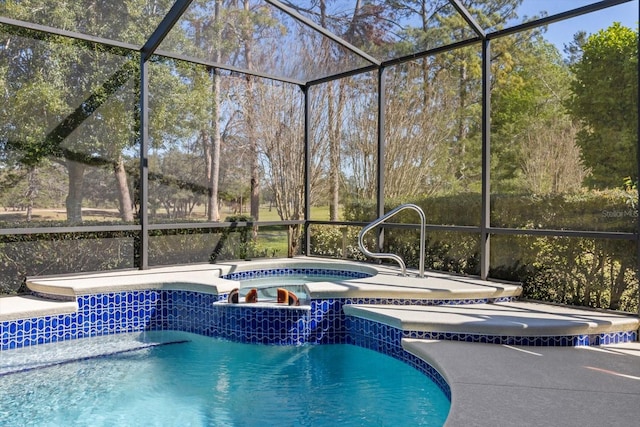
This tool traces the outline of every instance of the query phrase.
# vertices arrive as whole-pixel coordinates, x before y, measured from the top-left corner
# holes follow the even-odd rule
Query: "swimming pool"
[[[19,355],[21,361],[8,369],[17,373],[0,372],[0,426],[38,425],[43,426],[160,425],[223,426],[302,425],[325,426],[412,425],[439,426],[444,424],[451,404],[444,393],[429,379],[404,363],[376,352],[352,345],[256,346],[226,341],[183,332],[163,331],[84,339],[73,343],[56,343],[4,353],[2,364],[10,364],[11,354]],[[39,364],[37,352],[48,353],[52,364],[45,368]],[[94,357],[106,353],[111,356]]]
[[[405,350],[402,344],[405,333],[396,327],[382,325],[374,328],[364,320],[345,315],[344,306],[352,304],[388,304],[398,302],[397,295],[378,294],[379,287],[374,284],[378,269],[351,263],[286,260],[286,261],[176,267],[145,272],[119,273],[45,279],[28,283],[36,295],[61,295],[66,302],[71,295],[77,305],[75,309],[64,301],[63,306],[68,313],[61,312],[3,319],[0,326],[2,342],[1,358],[17,349],[51,343],[67,344],[73,347],[85,347],[87,337],[114,338],[117,342],[123,334],[139,332],[184,332],[196,334],[204,338],[243,344],[266,344],[278,346],[313,347],[317,344],[351,345],[381,353],[385,358],[389,356],[410,369],[420,371],[427,381],[433,382],[450,403],[452,392],[442,375],[425,361]],[[228,293],[246,280],[259,279],[266,275],[268,279],[275,278],[276,286],[302,273],[303,286],[309,293],[308,305],[288,306],[266,302],[254,304],[228,304]],[[374,293],[363,295],[357,288],[363,285],[372,287]]]

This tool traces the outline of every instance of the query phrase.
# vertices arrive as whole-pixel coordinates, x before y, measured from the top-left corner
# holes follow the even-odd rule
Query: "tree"
[[[344,164],[349,163],[348,169],[353,171],[358,160],[345,158],[346,152],[350,150],[349,144],[356,141],[347,141],[349,134],[362,132],[361,126],[366,124],[366,120],[362,120],[359,114],[350,114],[357,96],[365,96],[360,91],[358,79],[344,78],[321,85],[324,99],[322,109],[324,117],[316,123],[323,128],[323,132],[318,136],[324,140],[320,145],[325,146],[328,152],[326,156],[327,162],[325,184],[329,207],[329,220],[338,221],[340,194],[344,181]],[[322,27],[330,30],[352,45],[374,55],[383,54],[384,47],[391,38],[390,28],[394,19],[395,7],[375,1],[359,0],[347,7],[334,0],[321,0],[308,6],[286,0],[283,2],[293,9],[308,16]],[[336,48],[334,43],[327,38],[322,38],[318,44],[309,43],[306,51],[315,53],[315,58],[308,57],[308,63],[312,64],[319,59],[322,64],[338,64],[352,60],[349,53]],[[360,157],[364,153],[355,151],[356,157]],[[315,72],[307,67],[305,74]],[[367,75],[367,81],[372,79]],[[375,86],[369,86],[369,91]]]
[[[254,97],[255,107],[256,139],[260,141],[261,157],[266,176],[266,180],[274,197],[276,210],[282,220],[301,220],[304,214],[304,181],[305,173],[303,130],[303,123],[300,117],[294,113],[300,110],[303,104],[303,98],[299,88],[291,85],[259,81],[255,86]],[[289,243],[288,256],[296,255],[297,247],[300,236],[301,228],[297,224],[289,227]],[[284,112],[280,108],[287,108]]]
[[[388,158],[385,164],[385,196],[394,197],[417,194],[429,195],[446,192],[467,191],[479,191],[481,168],[481,92],[482,74],[480,44],[473,46],[455,49],[388,69],[387,122],[385,140]],[[425,47],[441,46],[474,37],[475,33],[448,1],[432,2],[421,0],[397,1],[400,16],[409,15],[417,25],[403,30],[403,41],[396,43],[395,50],[405,56],[415,52],[416,46]],[[476,19],[483,28],[502,28],[509,19],[516,19],[515,11],[522,0],[507,0],[493,2],[466,0],[460,2]],[[531,33],[525,33],[516,37],[505,37],[492,41],[492,59],[507,57],[522,49],[523,42]]]
[[[198,138],[203,150],[208,193],[206,206],[207,220],[212,221],[219,221],[220,217],[218,203],[221,145],[220,123],[221,119],[220,109],[221,103],[221,78],[219,70],[209,67],[195,74],[192,78],[194,88],[191,103],[200,109],[195,115],[196,126],[200,127]],[[214,0],[211,11],[204,7],[191,9],[186,18],[194,29],[194,37],[192,41],[196,48],[206,52],[215,63],[222,63],[223,53],[227,46],[222,37],[224,26],[222,19],[222,0]],[[211,46],[216,46],[212,50]]]
[[[6,79],[4,97],[18,101],[3,111],[5,148],[21,154],[17,162],[26,168],[37,167],[47,158],[62,164],[68,171],[67,220],[71,223],[80,223],[82,219],[82,205],[84,194],[84,174],[89,167],[108,168],[115,174],[121,218],[126,221],[133,221],[132,205],[122,151],[134,145],[136,141],[136,106],[139,99],[133,82],[137,82],[139,58],[136,53],[89,42],[48,35],[35,31],[9,27],[2,43],[1,56],[3,73],[0,80]],[[144,30],[135,16],[122,16],[120,7],[109,4],[87,7],[85,2],[59,2],[43,9],[39,2],[26,1],[7,4],[11,15],[19,19],[34,20],[47,19],[50,26],[115,37],[126,37],[139,42],[144,41]],[[154,7],[144,8],[145,0],[127,0],[125,10],[143,10],[144,19],[151,21],[161,17],[157,12],[167,6],[168,0],[158,1]]]
[[[574,77],[570,87],[572,93],[567,105],[571,115],[583,125],[578,135],[578,143],[582,150],[582,157],[586,166],[592,170],[585,183],[596,188],[620,187],[625,177],[631,177],[637,182],[637,171],[636,158],[638,138],[638,32],[623,26],[618,22],[608,28],[591,35],[582,46],[582,54],[571,67]]]
[[[430,195],[450,190],[456,178],[450,172],[449,150],[448,143],[452,138],[456,113],[455,91],[449,90],[455,87],[455,79],[444,69],[434,71],[436,59],[424,57],[419,64],[409,63],[390,68],[387,73],[385,156],[385,197],[393,199],[417,195]]]
[[[492,95],[492,150],[495,161],[491,163],[495,189],[502,192],[512,191],[539,194],[559,193],[578,190],[587,172],[581,162],[579,148],[575,142],[576,126],[567,114],[563,104],[569,96],[570,73],[556,47],[537,36],[522,41],[509,50],[510,55],[495,60],[493,66],[496,72]]]

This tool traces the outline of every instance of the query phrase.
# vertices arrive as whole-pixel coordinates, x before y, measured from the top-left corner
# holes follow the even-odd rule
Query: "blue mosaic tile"
[[[215,295],[196,293],[188,291],[168,291],[147,290],[128,292],[78,296],[79,312],[71,315],[36,320],[30,319],[3,323],[2,344],[4,349],[33,344],[32,340],[22,339],[27,333],[39,343],[95,335],[119,333],[123,331],[175,329],[191,331],[212,336],[227,334],[221,327],[223,323],[212,307],[214,302],[226,300],[227,294]],[[342,304],[367,301],[330,299],[321,301],[313,301],[311,313],[305,321],[298,319],[293,326],[283,322],[264,311],[256,313],[255,321],[244,325],[246,332],[236,339],[248,341],[251,330],[258,331],[258,341],[263,343],[344,342],[347,335],[342,310]],[[377,303],[389,302],[382,299],[372,299]],[[326,274],[326,270],[319,270],[315,273]],[[269,322],[276,327],[267,329]]]
[[[309,334],[309,315],[310,311],[308,307],[294,308],[285,308],[257,306],[217,304],[213,308],[212,319],[215,325],[210,327],[210,331],[215,331],[222,337],[233,341],[244,342],[255,342],[263,344],[288,345],[293,345],[305,343]]]
[[[402,331],[396,328],[366,319],[357,318],[352,316],[347,316],[347,324],[349,328],[350,343],[359,346],[379,352],[407,363],[429,377],[443,392],[448,399],[451,400],[451,391],[449,386],[442,375],[434,368],[425,361],[414,356],[403,349],[401,343],[403,335]]]
[[[567,336],[534,336],[530,337],[522,336],[512,336],[492,335],[470,334],[446,332],[404,331],[403,335],[408,338],[435,340],[445,340],[506,345],[529,346],[588,346],[601,345],[624,342],[632,342],[638,339],[638,335],[637,331],[627,331],[588,335],[590,334]]]
[[[274,269],[262,269],[230,273],[220,277],[231,280],[247,280],[266,277],[286,277],[295,275],[318,276],[326,276],[335,277],[339,279],[347,279],[372,277],[372,275],[367,273],[354,271],[320,268],[278,268]]]

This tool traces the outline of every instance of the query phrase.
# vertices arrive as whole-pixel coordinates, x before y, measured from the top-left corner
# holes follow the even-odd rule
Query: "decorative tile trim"
[[[512,297],[490,298],[468,299],[414,299],[392,298],[353,297],[355,298],[344,298],[338,299],[345,304],[374,305],[389,305],[412,306],[438,306],[463,305],[484,304],[498,302],[511,302],[516,300],[518,298]]]
[[[372,274],[356,271],[322,268],[276,268],[274,269],[262,269],[245,271],[230,273],[220,277],[224,279],[235,280],[246,280],[267,277],[284,277],[296,275],[317,276],[328,276],[337,278],[348,279],[372,277]]]
[[[593,346],[636,341],[638,338],[638,331],[628,331],[594,334],[587,334],[560,336],[511,336],[446,332],[404,331],[404,337],[408,338],[438,340],[445,340],[475,343],[482,343],[506,345],[531,346],[554,346],[558,347],[567,346]]]
[[[357,304],[364,305],[368,304],[383,305],[391,305],[436,306],[462,305],[481,304],[501,302],[510,302],[516,299],[513,297],[488,298],[468,299],[414,299],[392,298],[376,298],[364,297],[362,298],[345,298],[344,301],[348,304]]]

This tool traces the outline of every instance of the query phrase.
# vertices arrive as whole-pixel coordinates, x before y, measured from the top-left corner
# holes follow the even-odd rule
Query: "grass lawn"
[[[83,208],[83,219],[89,221],[106,221],[110,222],[117,221],[119,217],[118,209],[87,208]],[[32,213],[32,221],[66,221],[66,212],[64,208],[54,208],[52,209],[34,209]],[[15,222],[22,222],[26,221],[26,211],[13,210],[9,209],[6,210],[0,209],[0,221]],[[259,221],[279,221],[281,220],[275,208],[270,209],[266,204],[260,207]],[[329,206],[315,206],[311,208],[311,218],[315,220],[329,220]],[[190,219],[197,221],[202,221],[205,219],[204,210],[204,206],[197,206],[192,213]],[[220,215],[222,221],[227,217],[235,214],[225,207],[222,207]],[[164,211],[158,211],[159,216],[164,217]]]
[[[288,238],[286,228],[282,227],[266,228],[262,227],[259,231],[256,244],[258,253],[266,252],[266,256],[271,257],[287,256],[288,248]],[[118,221],[119,215],[117,209],[83,208],[83,220],[90,222],[106,222],[113,223]],[[64,208],[55,208],[51,209],[33,209],[31,218],[34,223],[51,221],[60,222],[66,221],[66,212]],[[26,222],[26,211],[6,210],[0,209],[0,220],[12,223],[19,223]],[[269,209],[269,205],[265,205],[260,208],[259,220],[266,222],[277,222],[281,220],[275,208]],[[329,220],[329,206],[313,206],[310,217],[316,220]],[[196,222],[205,220],[204,206],[197,206],[190,219]],[[231,212],[227,212],[227,208],[223,206],[220,219],[224,220],[227,216],[235,215]]]

